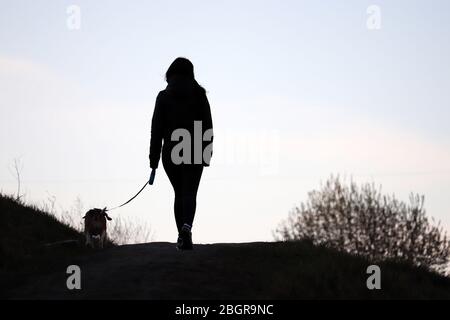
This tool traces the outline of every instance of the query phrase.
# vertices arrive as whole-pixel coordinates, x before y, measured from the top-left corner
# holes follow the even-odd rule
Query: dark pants
[[[196,200],[197,192],[203,170],[203,165],[183,165],[185,164],[177,165],[173,164],[170,159],[167,162],[163,157],[163,165],[166,173],[173,187],[175,194],[174,210],[178,233],[185,223],[192,226],[196,208]]]

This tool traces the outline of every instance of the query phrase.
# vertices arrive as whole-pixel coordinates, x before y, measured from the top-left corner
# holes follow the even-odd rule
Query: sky
[[[331,174],[338,174],[361,183],[372,182],[406,202],[411,192],[425,195],[426,212],[450,231],[450,41],[450,2],[446,1],[203,1],[51,1],[0,1],[0,189],[4,193],[16,193],[17,184],[13,172],[14,159],[20,159],[21,186],[27,202],[41,204],[55,198],[58,210],[69,210],[79,198],[85,209],[118,205],[132,196],[149,177],[148,154],[151,118],[157,93],[166,87],[164,74],[170,63],[178,56],[188,57],[194,64],[197,81],[207,89],[214,123],[214,153],[210,167],[205,170],[199,189],[197,210],[192,239],[199,243],[273,240],[273,231],[294,206],[306,201],[308,191],[319,188]],[[112,217],[119,216],[152,226],[154,241],[175,241],[177,236],[173,211],[173,192],[161,165],[154,184],[127,206],[111,212]]]

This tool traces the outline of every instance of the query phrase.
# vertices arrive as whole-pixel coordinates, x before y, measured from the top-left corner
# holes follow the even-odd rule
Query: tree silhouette
[[[293,209],[286,220],[281,223],[275,234],[278,239],[285,241],[307,239],[318,245],[324,245],[353,254],[365,256],[372,261],[380,261],[389,259],[404,261],[413,265],[426,267],[440,272],[444,271],[450,256],[450,243],[440,224],[428,219],[424,207],[424,196],[411,194],[409,204],[397,200],[394,195],[381,195],[381,188],[377,189],[373,184],[364,184],[359,186],[352,181],[347,185],[341,182],[341,178],[331,176],[321,190],[309,192],[307,202]]]

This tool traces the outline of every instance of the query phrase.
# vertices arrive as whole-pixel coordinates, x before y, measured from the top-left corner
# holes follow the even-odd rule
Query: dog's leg
[[[106,232],[104,231],[103,231],[100,237],[99,241],[99,245],[101,249],[103,249],[106,236]]]
[[[86,246],[90,246],[92,248],[94,247],[91,235],[90,236],[89,232],[87,232],[85,233],[86,237]]]

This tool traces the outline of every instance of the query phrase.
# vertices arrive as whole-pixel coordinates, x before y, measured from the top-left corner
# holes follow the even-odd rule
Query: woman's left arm
[[[210,160],[212,156],[213,150],[213,126],[211,113],[210,104],[205,94],[204,100],[205,99],[203,106],[203,129],[205,133],[206,133],[204,137],[206,141],[210,142],[206,148],[209,148],[209,153],[208,158],[204,158],[204,164],[205,166],[209,166]]]

